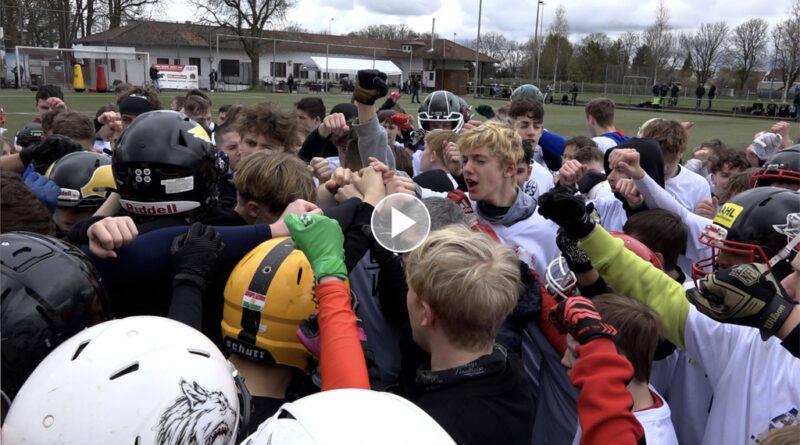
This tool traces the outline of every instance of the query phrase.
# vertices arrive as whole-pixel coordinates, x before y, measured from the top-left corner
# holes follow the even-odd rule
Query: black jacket
[[[425,411],[441,425],[459,445],[482,445],[486,444],[527,445],[531,443],[533,404],[530,388],[519,359],[515,354],[507,352],[504,347],[496,345],[492,354],[483,356],[477,360],[457,368],[434,372],[430,371],[429,365],[418,370],[415,383],[412,388],[407,388],[402,394]]]

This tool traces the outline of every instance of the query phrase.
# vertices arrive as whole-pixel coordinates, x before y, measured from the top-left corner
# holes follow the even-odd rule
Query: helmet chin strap
[[[797,236],[791,241],[782,249],[774,256],[770,259],[768,264],[771,268],[781,261],[782,261],[789,257],[794,248],[800,244],[800,235]]]

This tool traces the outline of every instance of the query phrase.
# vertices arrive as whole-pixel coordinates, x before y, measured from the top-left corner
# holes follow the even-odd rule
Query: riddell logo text
[[[136,206],[130,203],[125,203],[126,210],[132,213],[152,215],[173,214],[179,213],[178,207],[174,204],[160,205],[148,205]]]

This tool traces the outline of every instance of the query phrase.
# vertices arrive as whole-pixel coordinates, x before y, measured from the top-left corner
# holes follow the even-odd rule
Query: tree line
[[[541,83],[567,80],[594,83],[620,83],[632,73],[641,74],[655,83],[688,82],[716,82],[719,87],[754,89],[759,79],[754,76],[755,70],[770,71],[774,80],[781,83],[785,100],[788,90],[800,74],[800,0],[794,0],[785,19],[771,26],[763,19],[753,18],[732,28],[723,21],[704,23],[693,33],[680,33],[671,28],[669,9],[662,0],[657,9],[652,24],[640,33],[626,32],[613,39],[603,32],[590,33],[575,44],[569,40],[569,26],[564,7],[559,4],[553,22],[537,40],[532,37],[525,42],[514,41],[497,32],[489,32],[481,34],[480,51],[500,61],[488,74],[497,78],[534,79],[537,73]],[[164,0],[0,0],[0,24],[6,31],[6,43],[48,47],[71,47],[73,41],[84,36],[122,26],[130,19],[144,19],[163,13]],[[258,82],[258,60],[261,47],[259,40],[275,29],[306,31],[299,24],[285,22],[286,14],[293,5],[292,0],[188,0],[196,9],[197,22],[216,26],[240,37],[244,49],[252,61],[253,81]],[[417,33],[406,25],[375,24],[347,35],[380,39],[430,39],[430,33]],[[474,40],[462,42],[473,49],[478,43]]]

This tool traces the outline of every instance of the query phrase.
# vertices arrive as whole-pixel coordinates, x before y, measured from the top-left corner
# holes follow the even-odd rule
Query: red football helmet
[[[641,258],[651,263],[655,267],[663,271],[663,267],[658,257],[645,245],[634,237],[624,233],[611,231],[610,234],[615,237],[623,241],[627,249],[637,254]]]

